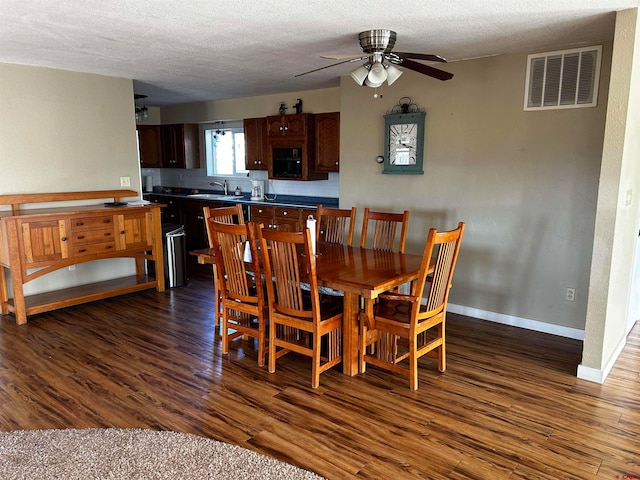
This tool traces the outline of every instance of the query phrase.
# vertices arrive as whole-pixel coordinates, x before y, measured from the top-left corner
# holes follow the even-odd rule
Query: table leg
[[[0,313],[4,315],[9,313],[8,304],[8,294],[5,267],[0,264]]]
[[[358,350],[359,344],[358,340],[359,322],[359,295],[353,293],[345,292],[344,296],[343,321],[343,372],[345,375],[354,376],[358,374]]]

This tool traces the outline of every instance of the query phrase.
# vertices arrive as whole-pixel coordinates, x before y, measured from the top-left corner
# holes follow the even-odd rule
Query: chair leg
[[[366,351],[366,342],[367,330],[366,326],[362,320],[360,322],[360,346],[358,356],[359,354],[359,373],[366,373],[366,362],[364,358]]]
[[[438,368],[440,372],[444,372],[446,369],[446,353],[445,332],[444,325],[440,324],[438,327],[438,331],[439,335],[442,340],[442,344],[440,346],[438,350]]]
[[[258,364],[261,368],[265,363],[266,347],[266,333],[264,327],[260,327],[258,334]]]
[[[313,340],[312,371],[312,388],[318,388],[319,384],[320,370],[321,354],[320,350],[321,344],[321,335],[313,335]]]
[[[222,353],[227,355],[229,346],[228,329],[228,314],[227,310],[223,308],[222,320],[221,324],[222,346]]]
[[[269,357],[268,361],[269,365],[269,372],[274,373],[276,369],[276,344],[275,340],[276,336],[276,324],[272,322],[269,329]]]
[[[409,358],[410,382],[410,388],[413,390],[418,390],[418,366],[417,343],[417,339],[414,335],[410,340],[410,346],[409,344],[410,352]]]
[[[218,290],[218,285],[215,265],[213,265],[213,287],[215,303],[214,308],[215,315],[214,318],[214,329],[220,325],[221,301],[221,294],[219,288]]]

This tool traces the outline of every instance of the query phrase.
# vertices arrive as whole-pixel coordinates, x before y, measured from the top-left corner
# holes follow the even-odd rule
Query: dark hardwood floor
[[[640,475],[640,327],[636,326],[622,355],[603,386],[577,379],[575,373],[581,358],[581,342],[449,314],[448,319],[448,370],[438,374],[435,359],[421,358],[420,387],[416,393],[409,389],[408,380],[369,366],[366,374],[351,378],[343,375],[340,368],[323,373],[319,389],[312,390],[310,359],[298,356],[279,359],[275,375],[258,366],[252,342],[234,342],[227,356],[222,357],[220,337],[213,327],[211,275],[208,269],[192,273],[189,285],[159,293],[150,291],[31,317],[27,325],[17,327],[12,316],[3,316],[0,325],[0,430],[107,427],[129,427],[188,432],[236,444],[311,470],[330,479],[351,478],[386,479],[419,478],[433,479],[636,478]]]

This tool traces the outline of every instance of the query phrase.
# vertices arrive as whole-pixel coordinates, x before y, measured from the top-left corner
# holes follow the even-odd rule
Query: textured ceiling
[[[269,94],[338,86],[340,77],[356,67],[348,63],[296,78],[297,74],[336,62],[319,57],[323,54],[361,54],[358,38],[359,31],[383,28],[397,31],[396,51],[439,54],[451,61],[514,52],[530,52],[586,45],[612,38],[616,10],[640,6],[640,1],[588,0],[457,0],[343,1],[311,0],[288,1],[280,0],[213,2],[209,0],[0,0],[0,62],[57,68],[133,79],[135,92],[148,95],[147,105],[152,106]],[[425,81],[438,81],[425,77]]]

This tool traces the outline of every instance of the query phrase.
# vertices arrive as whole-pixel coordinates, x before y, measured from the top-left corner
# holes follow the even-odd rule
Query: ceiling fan
[[[374,88],[380,87],[386,81],[390,85],[398,79],[403,72],[394,65],[400,66],[443,81],[453,78],[453,74],[416,61],[420,60],[446,63],[445,59],[439,55],[401,52],[392,52],[397,36],[395,31],[383,29],[362,31],[359,35],[360,45],[364,53],[352,55],[323,55],[322,58],[333,59],[342,61],[296,75],[297,77],[342,64],[364,60],[368,60],[364,64],[352,71],[351,75],[356,83]]]

